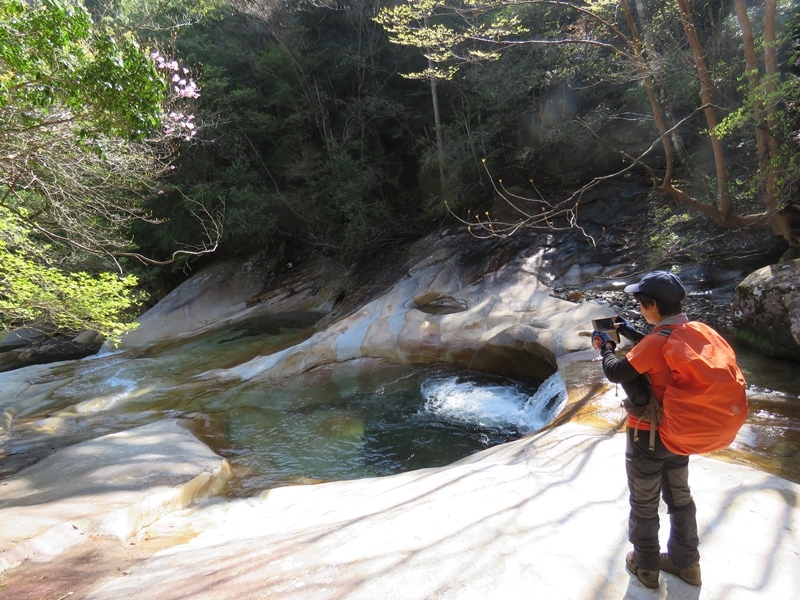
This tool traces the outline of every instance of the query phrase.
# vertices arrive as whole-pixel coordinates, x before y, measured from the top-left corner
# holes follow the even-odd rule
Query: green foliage
[[[126,313],[134,299],[135,277],[119,277],[121,256],[133,249],[126,228],[132,220],[147,217],[141,202],[154,189],[156,179],[166,170],[172,142],[167,135],[165,107],[170,94],[166,80],[148,50],[141,48],[134,35],[105,24],[95,24],[83,4],[76,0],[0,0],[0,208],[5,229],[0,252],[2,267],[2,305],[0,319],[3,327],[47,321],[68,332],[88,327],[114,337],[130,326],[122,324],[134,316]]]
[[[432,62],[425,71],[403,74],[410,79],[423,79],[433,76],[439,79],[451,80],[464,63],[495,59],[499,58],[500,47],[471,45],[471,40],[485,40],[489,41],[512,40],[529,33],[529,29],[522,23],[518,10],[505,10],[500,4],[488,8],[476,2],[467,2],[463,11],[460,5],[436,0],[409,0],[398,5],[382,8],[374,19],[387,31],[392,42],[399,45],[417,48]],[[483,14],[494,8],[498,8],[488,20]]]
[[[795,14],[779,15],[784,25],[778,44],[780,54],[785,55],[787,64],[796,66],[775,74],[759,76],[759,85],[752,89],[747,79],[748,73],[743,70],[737,80],[740,103],[724,117],[715,130],[716,134],[727,142],[728,146],[747,150],[755,156],[753,132],[758,128],[772,136],[779,146],[777,156],[773,156],[763,170],[753,170],[750,164],[735,170],[731,190],[743,210],[754,210],[761,192],[767,184],[765,180],[769,173],[776,173],[777,177],[770,192],[775,194],[778,206],[783,207],[795,202],[800,185],[800,119],[798,111],[800,100],[800,44],[792,33],[800,30],[800,18]]]
[[[649,252],[656,262],[663,261],[678,252],[682,252],[686,243],[680,231],[681,224],[688,223],[691,219],[691,215],[684,211],[674,211],[665,205],[653,211],[653,223],[650,228]]]
[[[90,328],[113,340],[135,325],[123,323],[129,319],[127,312],[136,300],[135,289],[138,280],[132,275],[121,278],[109,272],[93,273],[63,269],[49,258],[50,248],[35,237],[23,221],[0,206],[0,328],[7,329],[23,325],[35,326],[39,324],[55,325],[60,331],[76,333]]]
[[[364,16],[375,7],[368,2],[337,11],[306,5],[302,11],[278,10],[269,17],[232,13],[187,29],[176,41],[176,51],[191,63],[203,65],[201,107],[207,124],[202,135],[213,143],[196,145],[182,153],[168,188],[149,206],[155,217],[170,219],[157,227],[137,225],[136,234],[145,249],[162,248],[171,240],[182,242],[191,230],[191,212],[198,201],[211,210],[225,209],[225,235],[221,249],[229,254],[257,249],[304,245],[353,256],[385,239],[401,237],[409,228],[407,213],[416,214],[415,181],[408,179],[409,165],[416,165],[414,133],[420,130],[408,104],[407,83],[392,75],[397,58],[378,26]]]
[[[22,0],[0,0],[0,126],[4,128],[39,127],[66,118],[78,124],[78,133],[85,138],[103,134],[140,140],[160,124],[161,108],[165,85],[146,52],[142,51],[133,38],[113,35],[110,31],[94,31],[89,14],[79,2],[67,0],[48,0],[32,5]]]
[[[339,246],[342,256],[350,256],[372,245],[386,235],[386,227],[391,221],[391,216],[386,205],[378,198],[370,198],[368,193],[376,182],[369,180],[375,173],[370,173],[367,161],[355,158],[340,150],[335,150],[322,168],[311,172],[304,187],[310,193],[302,195],[307,199],[295,198],[301,208],[299,213],[310,230],[316,232],[324,243]]]

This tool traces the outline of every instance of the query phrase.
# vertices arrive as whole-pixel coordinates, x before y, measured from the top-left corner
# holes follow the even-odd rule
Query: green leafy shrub
[[[54,325],[62,332],[76,333],[90,328],[113,340],[136,325],[124,323],[130,319],[126,312],[138,300],[135,291],[137,280],[133,275],[121,277],[109,272],[91,272],[63,269],[47,258],[49,247],[35,240],[30,229],[18,218],[6,210],[0,209],[0,327],[6,330],[21,326]]]

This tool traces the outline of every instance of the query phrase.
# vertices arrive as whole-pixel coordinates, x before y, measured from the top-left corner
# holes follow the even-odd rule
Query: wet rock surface
[[[60,361],[80,359],[97,353],[102,345],[102,341],[94,341],[86,343],[66,338],[55,338],[35,342],[20,348],[16,348],[0,353],[0,372],[11,370],[31,365],[46,364]]]

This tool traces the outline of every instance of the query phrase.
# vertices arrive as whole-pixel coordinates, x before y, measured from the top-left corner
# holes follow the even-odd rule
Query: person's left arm
[[[616,343],[610,339],[606,333],[594,331],[592,335],[592,343],[593,347],[601,352],[603,370],[607,379],[613,383],[621,383],[631,381],[641,374],[628,362],[627,358],[620,359],[615,355]]]
[[[641,374],[628,362],[627,358],[619,358],[615,355],[614,350],[610,345],[604,345],[601,350],[602,362],[602,367],[605,375],[608,380],[613,383],[621,383],[631,381]]]

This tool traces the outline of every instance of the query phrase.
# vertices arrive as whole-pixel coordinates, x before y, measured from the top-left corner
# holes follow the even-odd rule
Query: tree
[[[34,3],[17,0],[0,0],[0,218],[6,226],[0,235],[0,323],[7,328],[43,320],[69,331],[92,327],[109,336],[122,332],[123,311],[131,304],[135,278],[121,276],[120,257],[135,255],[124,231],[130,221],[148,217],[142,209],[143,198],[156,193],[155,180],[169,170],[172,140],[190,136],[193,126],[187,117],[164,111],[168,98],[195,93],[188,81],[167,83],[166,72],[149,52],[141,48],[133,36],[94,26],[87,9],[74,0],[44,0]],[[117,297],[120,301],[100,315],[78,305],[100,304],[87,300],[93,287],[99,296]],[[108,261],[120,272],[118,280],[108,276]],[[75,281],[87,292],[85,298],[76,293]]]
[[[719,101],[714,69],[725,65],[707,65],[707,59],[714,54],[707,51],[695,25],[695,7],[687,0],[679,0],[673,5],[659,6],[661,12],[678,11],[684,34],[684,42],[691,50],[697,79],[700,83],[700,105],[693,108],[705,116],[707,138],[712,148],[715,166],[716,194],[712,199],[675,185],[673,154],[670,137],[676,130],[691,123],[693,118],[691,113],[668,125],[664,117],[671,99],[662,85],[659,95],[656,90],[664,62],[656,49],[658,41],[646,17],[643,3],[634,14],[625,0],[618,5],[599,0],[582,4],[547,0],[515,0],[500,3],[471,0],[456,3],[445,0],[410,0],[398,7],[384,9],[382,19],[396,43],[414,45],[422,49],[436,47],[439,61],[456,64],[496,57],[498,53],[517,46],[533,44],[554,46],[585,45],[599,47],[634,69],[648,99],[665,161],[665,167],[658,174],[645,161],[656,145],[651,146],[640,156],[630,158],[632,164],[650,169],[660,191],[691,209],[707,214],[723,227],[734,228],[754,224],[768,227],[792,245],[800,245],[800,236],[790,226],[786,200],[776,202],[778,179],[773,167],[766,167],[764,192],[761,196],[763,211],[754,210],[752,206],[735,206],[729,187],[730,171],[717,115]],[[777,126],[777,107],[787,102],[787,87],[779,86],[775,48],[779,42],[775,37],[776,1],[768,0],[765,5],[763,27],[766,83],[761,93],[768,117],[755,126],[775,132]],[[532,21],[526,20],[525,13],[532,7],[546,7],[573,15],[566,26],[552,14],[535,29]],[[773,146],[762,155],[761,168],[774,163],[781,152],[775,144],[778,136],[772,133]],[[498,224],[478,217],[476,224],[492,225],[491,231],[514,231],[521,223]],[[420,27],[415,11],[424,10],[438,19]],[[523,214],[525,223],[542,223],[542,216]],[[644,43],[639,33],[640,27],[645,30]],[[790,143],[784,151],[792,151]]]
[[[54,267],[50,247],[39,240],[24,219],[8,211],[0,210],[0,311],[3,326],[31,323],[49,326],[55,325],[63,332],[76,332],[90,327],[112,339],[128,330],[119,317],[133,305],[135,297],[131,292],[137,283],[133,275],[122,277],[107,271],[91,274],[85,271],[75,271]]]
[[[443,128],[441,119],[438,82],[451,80],[457,72],[459,62],[456,50],[474,35],[499,36],[509,32],[515,27],[519,27],[519,23],[515,21],[499,24],[497,28],[481,29],[472,26],[469,34],[462,33],[448,23],[448,19],[454,12],[443,10],[442,3],[435,0],[413,0],[408,2],[381,9],[375,20],[387,30],[391,41],[399,45],[418,47],[427,61],[427,69],[420,72],[406,73],[402,76],[411,79],[427,79],[430,85],[440,186],[440,194],[445,197],[448,191],[447,180],[445,173],[445,158]],[[479,58],[489,58],[491,55],[484,55]]]
[[[238,10],[184,30],[175,43],[176,52],[190,62],[203,65],[203,94],[197,103],[207,125],[200,142],[179,157],[172,184],[151,208],[157,217],[166,208],[174,215],[165,225],[146,229],[148,240],[160,245],[161,235],[179,236],[188,220],[177,216],[188,198],[213,208],[217,202],[225,202],[225,237],[220,251],[230,254],[266,251],[273,254],[311,248],[349,260],[412,231],[424,210],[419,207],[424,197],[416,188],[417,146],[415,137],[427,123],[429,111],[407,81],[394,77],[399,50],[387,42],[384,31],[372,19],[379,5],[379,0],[354,0],[331,7],[304,1],[273,3],[248,1],[237,2]]]

